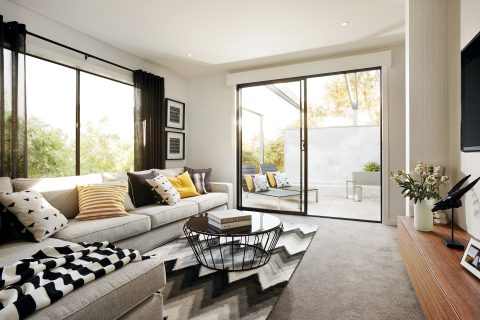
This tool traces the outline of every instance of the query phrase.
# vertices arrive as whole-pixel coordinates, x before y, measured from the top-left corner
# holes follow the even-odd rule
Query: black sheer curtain
[[[165,101],[164,78],[137,69],[134,73],[135,103],[134,113],[135,133],[135,141],[134,166],[135,170],[144,170],[154,168],[165,168],[166,143],[165,128]]]
[[[25,46],[26,30],[25,25],[14,22],[3,22],[3,16],[0,15],[0,176],[8,176],[12,178],[21,177],[26,177],[28,168],[27,161],[27,141],[25,79]]]

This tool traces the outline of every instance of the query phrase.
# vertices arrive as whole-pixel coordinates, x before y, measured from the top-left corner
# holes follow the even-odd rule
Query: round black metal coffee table
[[[283,225],[281,221],[272,215],[264,213],[251,212],[252,218],[252,226],[240,229],[222,231],[209,227],[208,220],[208,216],[199,216],[191,217],[184,225],[183,230],[196,257],[200,264],[210,269],[230,271],[241,271],[253,269],[260,267],[268,263],[279,238],[283,230]]]

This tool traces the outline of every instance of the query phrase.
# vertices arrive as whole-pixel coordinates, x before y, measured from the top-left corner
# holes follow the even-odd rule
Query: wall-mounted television
[[[461,54],[461,150],[467,152],[480,151],[480,32],[466,45]]]

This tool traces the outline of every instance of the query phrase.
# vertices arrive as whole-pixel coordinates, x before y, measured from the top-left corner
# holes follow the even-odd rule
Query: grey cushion
[[[13,188],[15,192],[27,190],[27,189],[39,191],[49,203],[65,215],[69,219],[73,218],[79,213],[78,202],[78,194],[77,185],[93,184],[102,183],[102,174],[87,174],[89,175],[52,178],[37,179],[21,178],[12,180]]]
[[[119,319],[123,320],[154,319],[163,319],[163,297],[161,293],[156,293],[151,296],[144,301]]]
[[[13,192],[13,189],[11,183],[11,179],[8,177],[0,177],[0,192]]]
[[[0,267],[10,265],[19,260],[24,258],[29,257],[41,249],[48,246],[62,246],[67,245],[72,243],[63,240],[52,238],[48,238],[39,243],[35,242],[31,242],[23,240],[19,240],[11,241],[5,244],[0,245]]]
[[[198,196],[186,198],[181,200],[180,202],[195,202],[198,206],[198,213],[202,213],[208,210],[228,203],[228,195],[225,193],[217,193],[214,192]]]
[[[134,210],[129,213],[133,214],[137,214],[149,216],[151,220],[152,229],[166,224],[186,218],[194,215],[198,213],[198,206],[195,202],[181,201],[173,205],[166,205],[154,204],[141,207]]]
[[[134,214],[134,215],[129,214],[125,216],[111,218],[80,221],[70,220],[68,226],[56,233],[53,237],[73,242],[84,242],[107,241],[114,242],[146,232],[148,232],[151,228],[150,218],[147,216]]]
[[[150,259],[142,261],[133,262],[115,271],[80,288],[75,290],[50,306],[40,310],[28,318],[38,320],[57,319],[80,320],[86,319],[105,320],[117,319],[142,302],[149,298],[165,285],[165,271],[163,263],[158,259]]]

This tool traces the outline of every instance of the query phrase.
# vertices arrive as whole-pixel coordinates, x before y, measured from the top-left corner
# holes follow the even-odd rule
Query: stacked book
[[[437,224],[450,224],[449,214],[447,212],[443,211],[437,211],[433,213],[434,223]]]
[[[252,222],[252,218],[250,214],[243,212],[239,210],[227,210],[225,211],[218,211],[208,212],[208,223],[210,228],[216,231],[234,231],[238,230],[242,231],[250,229]]]

